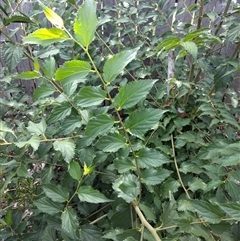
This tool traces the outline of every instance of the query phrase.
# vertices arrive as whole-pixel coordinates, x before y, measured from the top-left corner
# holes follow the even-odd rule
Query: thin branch
[[[143,226],[147,228],[152,235],[154,237],[155,241],[162,241],[161,239],[158,235],[156,229],[152,227],[150,223],[146,220],[140,209],[136,203],[132,202],[132,204],[137,214],[141,221]]]
[[[189,200],[190,198],[191,200],[191,198],[185,186],[184,185],[184,184],[181,177],[177,163],[175,151],[174,141],[173,139],[173,135],[171,135],[171,140],[172,148],[173,152],[174,162],[176,169],[179,180],[180,183],[186,194]]]

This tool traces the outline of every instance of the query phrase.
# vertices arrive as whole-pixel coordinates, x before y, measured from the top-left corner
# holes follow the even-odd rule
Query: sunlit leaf
[[[30,80],[36,79],[42,76],[41,75],[41,74],[35,71],[26,71],[24,72],[23,72],[15,76],[15,78],[19,79]]]
[[[44,12],[44,13],[46,17],[52,24],[58,28],[62,29],[64,26],[64,24],[62,18],[51,9],[45,6],[43,6]]]
[[[39,135],[43,135],[45,132],[47,127],[45,119],[42,119],[40,123],[36,124],[31,121],[29,121],[27,129],[28,129],[28,131],[34,134]]]

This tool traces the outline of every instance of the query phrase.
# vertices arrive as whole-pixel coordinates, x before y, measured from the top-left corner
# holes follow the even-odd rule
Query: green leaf
[[[8,127],[7,128],[7,124],[1,120],[0,121],[0,139],[4,139],[6,134],[6,133],[10,133],[15,136],[14,132]]]
[[[115,96],[114,101],[118,110],[130,108],[131,107],[138,103],[139,101],[144,99],[149,92],[156,80],[138,80],[140,81],[131,82],[121,87],[118,94]]]
[[[146,204],[140,203],[139,206],[141,210],[144,214],[147,220],[151,221],[156,222],[156,214],[154,209],[147,203]]]
[[[74,161],[73,161],[69,163],[68,167],[68,171],[71,177],[74,179],[79,181],[81,179],[82,175],[82,170],[78,162]]]
[[[188,182],[189,188],[190,190],[194,192],[198,190],[203,190],[204,192],[206,187],[206,183],[204,183],[202,179],[194,177],[195,178],[193,178]]]
[[[129,132],[133,135],[140,137],[140,138],[144,136],[144,135],[147,131],[152,129],[158,122],[165,112],[167,112],[167,110],[155,109],[147,109],[143,110],[139,110],[131,112],[129,116],[126,120],[125,123],[125,127],[126,127],[128,132]]]
[[[114,166],[119,173],[125,173],[130,170],[134,170],[136,169],[135,165],[131,159],[129,158],[123,157],[119,157],[114,160]]]
[[[54,201],[55,202],[57,202],[62,203],[67,201],[69,197],[69,194],[66,188],[52,184],[45,184],[44,186],[43,184],[43,189],[47,197],[48,197]]]
[[[74,32],[79,43],[84,47],[88,47],[91,42],[93,41],[94,37],[94,36],[98,22],[96,14],[96,2],[93,0],[85,0],[78,12],[76,19],[74,23]]]
[[[62,30],[57,28],[45,29],[47,28],[41,28],[43,29],[39,29],[34,32],[23,38],[23,43],[28,44],[39,44],[45,46],[43,45],[48,45],[53,43],[58,42],[64,41],[69,39],[68,35]]]
[[[122,175],[118,178],[117,178],[113,184],[113,188],[117,193],[119,195],[117,196],[122,198],[128,203],[132,202],[132,201],[137,199],[137,198],[140,193],[140,186],[138,178],[135,175],[131,174],[125,174],[127,175]]]
[[[164,155],[160,152],[154,149],[150,149],[145,147],[146,148],[141,149],[140,151],[136,153],[138,162],[141,168],[144,168],[157,167],[161,166],[166,163],[170,163],[171,161]]]
[[[181,42],[182,47],[186,50],[187,50],[187,52],[191,54],[195,60],[197,57],[198,52],[198,48],[197,46],[194,42],[190,41],[185,41],[187,42]]]
[[[121,148],[125,146],[126,146],[126,141],[125,137],[120,134],[114,133],[115,134],[110,134],[106,136],[101,137],[96,144],[96,147],[101,150],[105,152],[116,152]]]
[[[56,151],[60,151],[65,161],[68,163],[71,161],[74,155],[75,151],[75,144],[73,140],[71,139],[66,139],[62,140],[58,140],[53,143],[53,146]]]
[[[93,225],[87,224],[85,224],[81,226],[80,234],[82,238],[81,240],[88,241],[101,241],[102,233]]]
[[[106,114],[102,114],[89,120],[89,121],[86,127],[85,134],[88,138],[94,138],[98,136],[98,135],[102,135],[108,132],[112,127],[114,123],[114,120],[112,116]]]
[[[64,24],[62,18],[51,9],[45,6],[43,6],[44,12],[44,13],[46,17],[52,24],[58,28],[62,29],[64,26]]]
[[[2,48],[2,57],[5,62],[5,63],[11,73],[14,69],[18,64],[21,60],[23,55],[23,50],[22,46],[10,43],[5,43]]]
[[[91,68],[90,64],[84,61],[76,60],[72,60],[64,63],[65,64],[58,69],[57,69],[55,77],[57,81],[76,81],[80,79],[82,79],[87,76],[87,75],[91,69]]]
[[[41,77],[41,74],[35,71],[25,71],[27,72],[23,72],[15,76],[15,78],[19,79],[30,80],[36,79]]]
[[[42,241],[56,241],[56,233],[55,229],[54,229],[51,227],[47,226],[44,230],[44,231],[41,238]]]
[[[27,169],[24,165],[20,165],[17,170],[17,175],[20,177],[28,178],[32,178]]]
[[[100,87],[87,86],[82,88],[81,88],[78,94],[76,95],[75,100],[77,104],[78,105],[82,107],[87,107],[100,105],[105,99],[106,97],[106,92]]]
[[[162,169],[160,168],[156,169],[150,168],[152,169],[147,169],[141,172],[141,178],[142,182],[148,185],[156,185],[161,183],[168,177],[169,177],[172,172],[166,169]]]
[[[35,133],[28,141],[22,142],[24,141],[20,142],[16,142],[14,143],[17,147],[21,148],[27,145],[29,145],[34,149],[32,150],[37,151],[38,148],[40,144],[40,140],[38,136]]]
[[[180,46],[180,38],[175,36],[171,36],[164,40],[156,47],[156,51],[160,54],[164,53],[165,54],[171,50],[175,48]]]
[[[78,226],[78,222],[76,213],[75,212],[71,207],[67,207],[62,213],[61,218],[61,223],[62,229],[73,237],[75,236],[75,233]]]
[[[37,208],[43,212],[51,215],[61,212],[61,211],[63,208],[62,204],[54,202],[50,199],[46,197],[39,199],[35,201],[34,200],[34,204],[38,207]]]
[[[55,88],[50,84],[43,84],[39,86],[34,90],[33,97],[34,99],[43,98],[48,96],[54,93],[55,92]]]
[[[54,108],[48,119],[48,122],[55,122],[61,120],[65,118],[71,114],[72,107],[68,102],[64,102],[62,103],[58,106]]]
[[[42,119],[40,123],[36,124],[31,121],[29,121],[27,129],[30,133],[38,135],[42,135],[45,134],[46,128],[47,128],[46,123],[44,119]]]
[[[83,202],[94,203],[100,203],[113,201],[107,198],[101,193],[97,190],[94,189],[90,186],[80,186],[79,190],[78,191],[78,195],[79,199]]]
[[[109,83],[113,81],[124,69],[130,62],[136,58],[136,55],[139,48],[135,48],[135,49],[124,51],[117,54],[108,59],[105,63],[103,69],[103,73],[104,81],[107,83]]]
[[[226,156],[222,158],[220,158],[219,163],[223,166],[229,166],[238,165],[240,162],[240,157],[239,153],[235,153],[237,154],[234,154],[230,156]]]
[[[201,216],[203,220],[213,224],[219,223],[221,222],[223,217],[224,217],[224,213],[218,206],[206,201],[200,200],[190,200],[190,202],[192,206],[199,215],[201,215]]]
[[[225,212],[232,218],[237,219],[235,220],[240,221],[240,203],[238,202],[228,202],[226,203],[217,203],[220,208],[221,209]]]
[[[76,128],[80,128],[82,124],[81,119],[82,118],[78,115],[75,116],[73,115],[65,119],[61,126],[59,133],[59,135],[68,135],[72,133]]]
[[[50,79],[52,79],[54,76],[55,72],[55,68],[56,64],[55,59],[51,56],[50,56],[44,61],[43,66],[43,72],[45,76],[46,77]]]
[[[29,23],[33,24],[35,22],[31,21],[31,19],[30,18],[25,15],[25,16],[18,15],[14,15],[14,16],[7,18],[3,18],[3,22],[4,26],[6,26],[10,24],[11,23]]]

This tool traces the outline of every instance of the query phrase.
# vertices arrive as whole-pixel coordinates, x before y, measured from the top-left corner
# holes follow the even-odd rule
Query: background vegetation
[[[65,1],[46,1],[32,3],[32,10],[27,13],[20,10],[27,2],[2,1],[1,34],[3,41],[1,51],[5,66],[1,69],[0,148],[0,189],[0,238],[7,241],[26,240],[70,240],[96,241],[103,240],[124,241],[211,240],[240,241],[240,193],[239,94],[230,86],[239,74],[239,17],[240,5],[234,1],[222,2],[224,9],[221,13],[207,11],[208,1],[199,1],[190,5],[184,1],[169,6],[167,1],[118,1],[114,8],[101,1],[86,0],[82,2],[69,0]],[[25,81],[36,80],[37,86],[32,96],[28,95],[21,85],[17,84],[19,79]],[[28,60],[32,62],[32,69],[21,72],[18,68],[20,62]],[[187,13],[190,19],[187,23],[181,21],[181,15]],[[225,56],[221,50],[229,46],[232,51]],[[15,29],[5,27],[16,23],[20,22]],[[18,41],[19,31],[24,38]]]

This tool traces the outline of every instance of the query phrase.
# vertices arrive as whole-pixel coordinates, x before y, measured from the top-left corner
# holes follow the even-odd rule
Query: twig
[[[177,163],[176,157],[174,144],[173,135],[171,135],[171,141],[173,153],[174,161],[177,173],[179,180],[180,183],[186,194],[188,198],[188,199],[192,199],[191,198],[186,188],[183,183],[179,170]]]
[[[139,206],[134,202],[132,202],[132,204],[137,214],[141,221],[143,226],[147,228],[152,235],[154,237],[155,241],[162,241],[158,235],[156,229],[151,226],[148,221],[147,221],[139,208]]]

